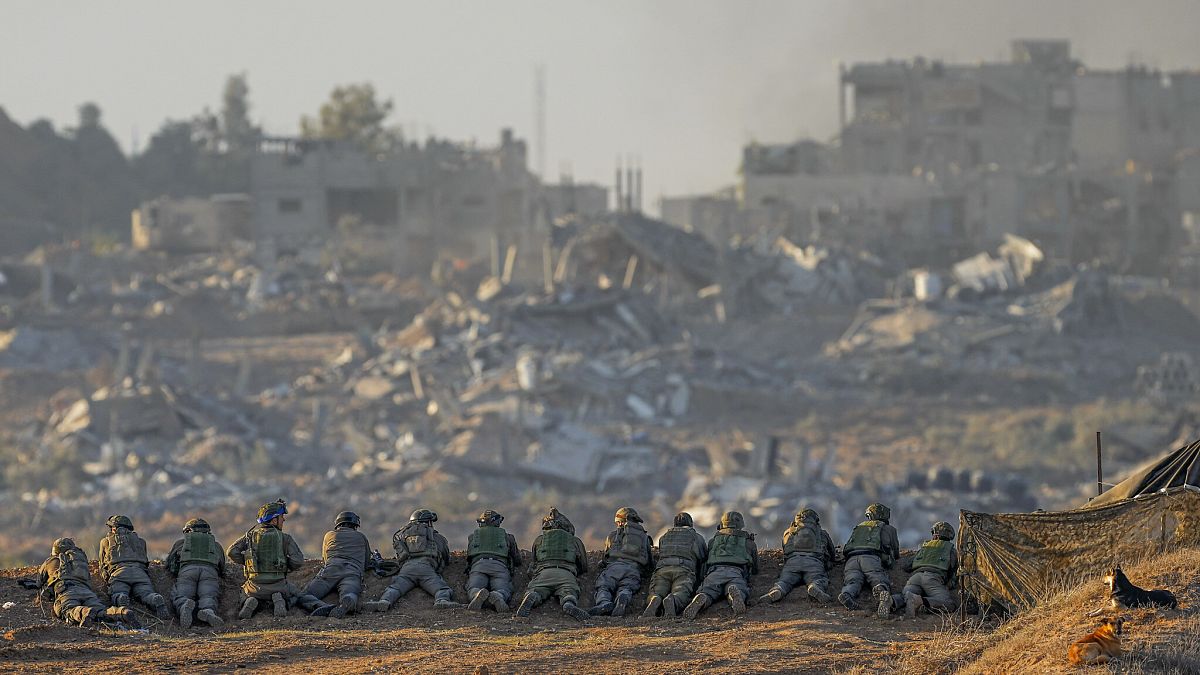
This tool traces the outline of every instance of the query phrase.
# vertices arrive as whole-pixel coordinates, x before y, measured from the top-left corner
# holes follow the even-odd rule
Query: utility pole
[[[536,169],[539,179],[545,181],[546,177],[545,170],[546,146],[546,85],[545,68],[543,64],[537,64],[535,68],[535,118],[536,154]]]

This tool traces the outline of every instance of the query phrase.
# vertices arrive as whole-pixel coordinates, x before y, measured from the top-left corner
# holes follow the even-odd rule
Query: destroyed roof
[[[1096,507],[1111,504],[1119,501],[1178,487],[1189,486],[1200,488],[1200,439],[1180,448],[1169,452],[1141,468],[1106,492],[1090,501],[1086,507]]]

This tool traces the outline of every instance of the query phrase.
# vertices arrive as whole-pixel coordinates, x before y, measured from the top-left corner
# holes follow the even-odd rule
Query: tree
[[[79,114],[79,129],[92,129],[100,126],[101,110],[98,105],[92,102],[86,102],[79,106],[78,110]]]
[[[303,137],[310,138],[352,141],[368,152],[375,153],[386,151],[399,141],[399,133],[386,128],[383,123],[393,109],[392,100],[378,101],[373,85],[364,83],[336,87],[331,93],[329,100],[321,106],[317,119],[304,116],[301,120],[301,129]]]
[[[229,76],[226,81],[222,97],[222,107],[220,115],[221,128],[220,132],[228,150],[236,152],[253,150],[261,136],[261,129],[253,125],[249,116],[250,105],[248,99],[249,89],[246,73]]]

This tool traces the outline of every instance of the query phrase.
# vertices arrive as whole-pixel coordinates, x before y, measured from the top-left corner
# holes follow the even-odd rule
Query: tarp
[[[1070,511],[1017,514],[991,514],[961,511],[959,550],[963,588],[984,603],[998,602],[1013,613],[1033,606],[1044,598],[1088,580],[1098,580],[1114,562],[1126,565],[1182,547],[1200,546],[1200,488],[1182,487],[1102,506]]]
[[[1200,488],[1200,439],[1191,444],[1170,452],[1160,458],[1149,463],[1115,486],[1089,502],[1088,507],[1102,506],[1141,495],[1157,492],[1161,490],[1188,485]]]

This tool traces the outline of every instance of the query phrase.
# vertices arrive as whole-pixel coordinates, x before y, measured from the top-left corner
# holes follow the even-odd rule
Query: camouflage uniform
[[[448,608],[460,606],[452,600],[452,590],[440,574],[451,557],[446,538],[436,531],[431,524],[437,520],[436,514],[423,508],[412,513],[411,521],[393,535],[393,545],[400,568],[395,578],[377,601],[366,603],[364,608],[374,611],[387,611],[400,598],[418,585],[435,598],[434,606],[440,608]]]
[[[508,611],[513,592],[512,573],[523,563],[518,545],[515,537],[500,527],[504,517],[494,511],[488,510],[483,512],[477,520],[479,527],[468,536],[467,551],[469,574],[466,586],[470,602],[467,608],[480,611],[486,603],[492,604],[497,611]]]
[[[843,550],[846,561],[844,572],[844,585],[838,597],[839,601],[848,608],[858,609],[856,598],[863,588],[864,581],[870,584],[873,595],[877,603],[877,614],[885,617],[891,610],[892,601],[890,576],[887,571],[892,568],[899,555],[898,535],[896,529],[889,524],[890,510],[880,504],[871,504],[866,510],[867,520],[855,527]]]
[[[213,626],[223,625],[223,621],[217,614],[220,591],[220,580],[225,574],[226,558],[221,545],[212,534],[207,523],[199,519],[193,519],[184,526],[184,537],[175,542],[165,561],[166,569],[177,577],[170,597],[177,611],[181,627],[187,628],[191,626],[194,612],[198,612],[195,617]]]
[[[578,599],[581,592],[577,577],[588,572],[587,553],[581,540],[577,537],[572,523],[556,509],[552,508],[549,515],[543,519],[543,532],[535,540],[532,547],[533,563],[533,576],[517,610],[517,616],[527,617],[535,606],[554,596],[558,598],[564,613],[580,621],[586,621],[588,613],[578,607]]]
[[[44,561],[39,570],[38,586],[41,600],[52,603],[53,615],[64,622],[80,625],[86,625],[96,621],[124,621],[136,624],[131,611],[124,607],[110,607],[101,601],[90,585],[91,578],[86,554],[67,537],[54,541],[51,556]]]
[[[273,614],[278,617],[285,616],[291,604],[296,599],[297,589],[286,579],[288,572],[299,570],[304,561],[304,555],[292,536],[282,531],[283,516],[287,511],[281,501],[260,508],[259,523],[227,548],[226,554],[233,563],[243,566],[247,578],[242,588],[245,599],[238,617],[243,620],[250,618],[261,600],[271,599]]]
[[[922,544],[915,557],[905,563],[905,570],[912,573],[906,583],[900,596],[893,598],[895,605],[905,608],[909,617],[914,617],[922,607],[932,611],[952,611],[957,608],[957,601],[948,586],[956,582],[958,559],[954,542],[954,530],[948,523],[940,522],[933,525],[932,532],[934,538]]]
[[[623,616],[629,602],[634,594],[640,590],[642,578],[653,570],[653,556],[652,543],[642,524],[642,520],[634,509],[625,507],[616,512],[615,521],[618,527],[607,536],[601,566],[601,574],[597,577],[593,608],[588,612],[593,615],[604,615]]]
[[[692,517],[687,513],[676,514],[673,527],[659,539],[659,557],[657,565],[649,584],[649,598],[642,618],[650,618],[656,615],[660,607],[665,617],[675,617],[677,611],[688,603],[693,595],[697,579],[703,577],[703,569],[708,553],[706,540],[693,528]]]
[[[707,573],[696,594],[684,612],[685,619],[695,619],[698,614],[721,596],[727,597],[735,614],[745,613],[745,601],[749,594],[749,577],[759,572],[759,560],[754,534],[744,530],[744,520],[740,512],[732,511],[722,515],[721,527],[708,543]]]
[[[358,516],[352,512],[341,512],[335,520],[335,529],[325,534],[322,545],[322,558],[325,565],[308,584],[295,602],[300,608],[319,616],[329,615],[340,619],[357,607],[363,587],[365,570],[373,565],[370,543],[365,535],[358,531],[360,521]],[[338,605],[326,604],[321,600],[336,588],[339,599]]]
[[[126,516],[113,516],[107,521],[111,532],[100,541],[98,561],[101,576],[107,583],[112,604],[118,606],[128,606],[131,596],[154,610],[159,618],[165,621],[171,618],[164,597],[155,591],[148,573],[149,560],[146,551],[146,543],[133,530],[132,522]]]
[[[785,532],[782,539],[785,562],[778,579],[769,591],[759,599],[766,602],[777,602],[785,597],[798,585],[806,585],[809,598],[821,602],[827,602],[831,599],[828,593],[828,572],[832,569],[835,551],[830,535],[821,527],[818,515],[812,509],[806,509],[796,516],[792,524]]]

